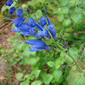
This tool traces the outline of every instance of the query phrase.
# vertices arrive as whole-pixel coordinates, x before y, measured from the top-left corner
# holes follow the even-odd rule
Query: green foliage
[[[70,71],[68,83],[70,85],[76,85],[74,84],[79,85],[85,85],[85,76],[84,75],[85,73],[80,73],[80,72],[76,70],[71,70],[73,71]],[[74,81],[74,82],[73,83],[73,81]]]
[[[41,81],[39,80],[37,80],[33,82],[32,85],[41,85]]]
[[[22,73],[18,73],[17,72],[16,77],[18,80],[22,80],[23,76],[23,74]]]

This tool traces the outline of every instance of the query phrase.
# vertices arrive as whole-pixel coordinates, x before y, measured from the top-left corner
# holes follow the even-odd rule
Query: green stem
[[[80,66],[77,62],[69,53],[70,52],[67,53],[69,57],[73,60],[75,64],[78,68],[81,72],[81,67]],[[65,53],[65,49],[57,42],[57,46],[63,50]]]
[[[81,67],[80,66],[74,58],[68,53],[68,54],[72,60],[73,60],[75,64],[81,72]]]

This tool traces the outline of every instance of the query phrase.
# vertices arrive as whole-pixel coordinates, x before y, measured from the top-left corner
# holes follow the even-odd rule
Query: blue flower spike
[[[56,39],[57,41],[56,31],[53,24],[52,25],[48,17],[47,18],[48,26],[47,27],[51,34],[55,41]]]
[[[9,10],[9,13],[12,14],[14,13],[15,9],[15,7],[11,7]]]
[[[41,16],[40,19],[40,23],[43,28],[47,23],[46,18],[43,16]]]
[[[13,2],[12,0],[7,0],[5,4],[8,6],[11,6]]]
[[[16,15],[19,17],[22,16],[23,10],[20,8],[19,7],[16,11]]]
[[[44,49],[50,49],[50,47],[48,45],[43,42],[39,40],[30,39],[30,40],[23,41],[27,43],[27,44],[31,44],[33,46],[28,50],[31,51],[33,51],[31,52],[36,51]]]

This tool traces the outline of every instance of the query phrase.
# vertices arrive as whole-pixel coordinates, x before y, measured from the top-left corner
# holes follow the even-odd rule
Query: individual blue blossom
[[[43,28],[47,23],[46,18],[43,16],[41,16],[40,19],[40,23]]]
[[[35,21],[31,16],[28,20],[29,25],[33,27],[35,26]]]
[[[43,31],[43,27],[36,22],[35,23],[35,28],[36,26],[39,30]]]
[[[56,32],[53,24],[49,25],[47,27],[49,30],[51,34],[55,41],[57,39],[56,34]]]
[[[31,9],[27,8],[27,12],[31,11],[29,10]]]
[[[20,8],[19,7],[16,11],[16,15],[19,17],[22,16],[23,10]]]
[[[62,46],[65,48],[66,46],[67,45]]]
[[[65,52],[67,53],[69,51],[66,50]]]
[[[79,54],[82,56],[82,53]]]
[[[45,49],[50,49],[50,47],[46,44],[43,42],[39,40],[29,39],[31,40],[28,40],[24,41],[28,44],[31,44],[33,46],[28,50],[31,51],[33,51],[31,52],[40,50]]]
[[[15,7],[11,7],[9,10],[9,13],[12,14],[14,13],[15,9]]]
[[[7,0],[5,4],[8,6],[11,6],[13,2],[12,0]]]
[[[52,25],[48,17],[47,18],[48,26],[47,27],[55,41],[57,39],[56,32],[56,31],[53,24]]]
[[[47,19],[48,25],[52,24],[51,23],[48,17],[46,17]]]
[[[67,49],[70,49],[70,46],[68,46]]]

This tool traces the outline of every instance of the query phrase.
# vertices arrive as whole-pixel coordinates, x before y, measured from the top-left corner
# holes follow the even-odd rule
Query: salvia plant
[[[78,72],[84,72],[84,65],[83,68],[77,60],[76,61],[76,56],[79,56],[78,50],[77,50],[74,48],[72,49],[70,45],[68,40],[67,40],[63,38],[63,34],[58,34],[56,28],[55,24],[53,24],[47,14],[47,10],[46,7],[40,10],[44,10],[44,15],[40,16],[40,18],[41,19],[37,20],[33,17],[30,14],[30,8],[26,8],[27,14],[26,18],[24,15],[24,9],[20,8],[22,7],[15,8],[17,7],[10,7],[9,12],[11,14],[13,14],[15,11],[16,9],[16,16],[18,17],[14,18],[16,19],[10,18],[5,17],[4,19],[9,20],[12,22],[13,22],[13,26],[11,30],[11,31],[16,32],[16,36],[17,34],[21,35],[22,39],[17,41],[21,44],[16,46],[17,43],[14,42],[14,45],[12,49],[15,50],[16,48],[16,54],[13,56],[17,56],[17,53],[21,53],[19,58],[15,58],[15,61],[22,60],[20,63],[21,64],[23,63],[24,66],[29,64],[30,65],[29,69],[30,69],[29,73],[28,70],[26,72],[20,73],[19,73],[16,75],[19,80],[20,81],[24,81],[19,84],[21,85],[57,85],[76,85],[71,83],[68,84],[67,82],[69,78],[68,77],[69,72],[70,70],[74,70],[74,68],[78,69]],[[54,14],[58,14],[58,16],[60,16],[60,23],[62,20],[63,22],[62,17],[64,17],[58,9],[59,12],[55,12]],[[11,0],[7,0],[6,3],[7,6],[11,6],[13,3],[13,1]],[[69,22],[71,25],[71,21],[68,19],[66,23],[65,21],[65,25],[68,21],[68,24],[64,27],[68,26]],[[73,67],[72,67],[70,63],[72,63],[74,64]],[[50,2],[51,3],[55,3],[51,1],[53,0],[49,0]],[[84,54],[83,52],[79,54],[81,55]],[[22,74],[24,74],[27,75],[23,78],[24,75]],[[13,60],[10,61],[14,64]],[[25,57],[23,57],[23,54],[25,56],[27,56]],[[84,82],[81,84],[84,85]],[[68,11],[66,8],[66,12]],[[82,75],[82,78],[84,81],[83,77]],[[57,5],[59,6],[58,2]],[[20,3],[21,0],[19,0]],[[42,0],[41,3],[43,3]],[[59,15],[60,12],[61,15]],[[75,49],[75,52],[72,52],[74,51]],[[29,57],[27,57],[28,56],[29,53]],[[64,82],[63,84],[61,83]],[[61,4],[63,4],[62,2]],[[36,52],[36,56],[35,54]],[[15,63],[17,63],[16,61]],[[53,10],[54,12],[54,9]],[[19,49],[19,52],[18,51]],[[9,53],[10,55],[10,52]],[[63,66],[64,65],[66,66]],[[70,74],[71,76],[71,73]]]

